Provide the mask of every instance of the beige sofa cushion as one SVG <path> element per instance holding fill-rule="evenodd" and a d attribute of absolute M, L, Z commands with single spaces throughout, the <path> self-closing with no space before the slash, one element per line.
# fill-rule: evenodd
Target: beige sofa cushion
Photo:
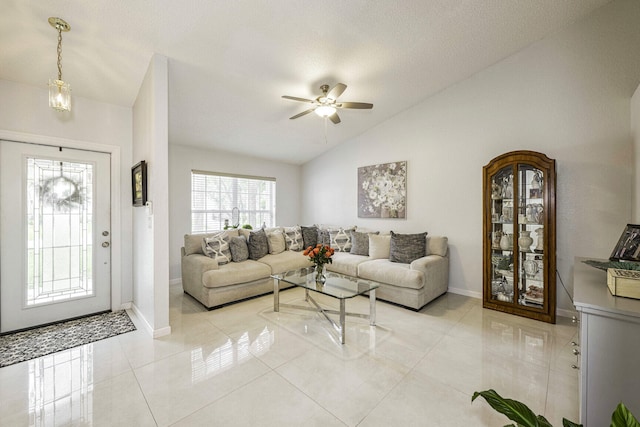
<path fill-rule="evenodd" d="M 386 259 L 377 259 L 375 260 L 365 261 L 358 265 L 358 277 L 365 279 L 372 280 L 400 287 L 415 289 L 421 289 L 424 285 L 424 272 L 411 269 L 409 264 L 399 263 L 394 263 Z"/>
<path fill-rule="evenodd" d="M 326 269 L 329 271 L 348 275 L 353 276 L 357 276 L 357 268 L 359 264 L 370 259 L 369 257 L 342 252 L 335 252 L 332 257 L 333 261 L 331 264 L 326 264 Z"/>
<path fill-rule="evenodd" d="M 203 286 L 210 288 L 216 288 L 253 281 L 266 278 L 271 274 L 270 267 L 257 261 L 247 260 L 240 263 L 233 262 L 224 265 L 215 270 L 210 270 L 205 272 L 202 277 Z"/>
<path fill-rule="evenodd" d="M 198 254 L 204 254 L 202 249 L 203 239 L 206 237 L 210 237 L 221 232 L 219 231 L 210 233 L 192 234 L 184 234 L 184 241 L 185 255 Z M 238 229 L 231 229 L 230 230 L 226 230 L 229 238 L 236 237 L 238 236 Z"/>
<path fill-rule="evenodd" d="M 377 235 L 369 234 L 369 257 L 372 259 L 389 259 L 390 253 L 390 249 L 391 235 Z"/>
<path fill-rule="evenodd" d="M 262 263 L 269 267 L 272 274 L 281 273 L 286 271 L 309 267 L 313 265 L 309 259 L 300 252 L 294 251 L 285 251 L 275 255 L 269 254 L 259 259 L 258 262 Z"/>
<path fill-rule="evenodd" d="M 270 254 L 278 254 L 285 251 L 286 248 L 285 237 L 283 230 L 279 228 L 277 228 L 266 232 L 267 237 L 268 241 L 269 251 Z"/>
<path fill-rule="evenodd" d="M 448 238 L 444 236 L 427 236 L 426 241 L 427 239 L 426 255 L 438 255 L 443 257 L 447 255 L 448 247 Z"/>

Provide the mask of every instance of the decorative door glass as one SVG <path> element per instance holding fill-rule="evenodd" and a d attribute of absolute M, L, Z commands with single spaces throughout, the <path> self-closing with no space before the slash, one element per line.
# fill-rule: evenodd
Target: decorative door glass
<path fill-rule="evenodd" d="M 27 176 L 26 189 L 27 211 L 27 256 L 28 262 L 27 273 L 26 306 L 45 304 L 94 295 L 94 287 L 92 279 L 92 265 L 93 165 L 89 163 L 80 163 L 30 157 L 26 159 Z"/>

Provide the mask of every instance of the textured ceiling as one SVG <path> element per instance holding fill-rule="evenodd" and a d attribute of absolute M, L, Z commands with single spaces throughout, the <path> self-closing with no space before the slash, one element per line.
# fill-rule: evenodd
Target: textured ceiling
<path fill-rule="evenodd" d="M 3 0 L 0 18 L 0 78 L 46 88 L 47 79 L 55 76 L 56 33 L 47 22 L 48 16 L 58 16 L 68 21 L 73 30 L 63 35 L 63 78 L 72 84 L 73 95 L 125 106 L 132 106 L 153 52 L 169 57 L 169 134 L 171 143 L 226 150 L 301 164 L 337 144 L 349 140 L 439 91 L 475 73 L 609 2 L 609 0 L 330 0 L 320 1 L 124 0 Z M 287 118 L 306 109 L 307 105 L 281 99 L 281 94 L 315 99 L 320 85 L 342 82 L 349 86 L 339 100 L 374 103 L 374 110 L 340 110 L 342 123 L 335 125 L 311 114 L 292 121 Z"/>

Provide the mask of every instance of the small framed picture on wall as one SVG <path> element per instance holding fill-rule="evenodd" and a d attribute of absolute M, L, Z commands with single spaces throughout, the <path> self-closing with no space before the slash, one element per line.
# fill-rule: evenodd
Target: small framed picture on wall
<path fill-rule="evenodd" d="M 144 160 L 136 164 L 132 169 L 132 191 L 133 205 L 134 207 L 145 206 L 147 199 L 147 165 Z"/>

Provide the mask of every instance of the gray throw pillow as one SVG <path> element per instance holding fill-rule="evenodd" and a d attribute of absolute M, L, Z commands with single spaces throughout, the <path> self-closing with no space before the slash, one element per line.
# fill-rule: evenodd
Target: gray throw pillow
<path fill-rule="evenodd" d="M 251 232 L 248 241 L 249 258 L 253 260 L 259 259 L 265 256 L 269 253 L 268 239 L 265 232 L 263 229 L 253 232 Z"/>
<path fill-rule="evenodd" d="M 303 240 L 304 249 L 310 246 L 315 247 L 318 242 L 317 237 L 318 239 L 318 228 L 314 226 L 304 227 L 306 226 L 301 226 L 301 229 Z"/>
<path fill-rule="evenodd" d="M 410 263 L 416 259 L 426 256 L 426 232 L 417 234 L 397 234 L 391 231 L 390 252 L 390 256 L 389 258 L 391 262 L 406 263 Z"/>
<path fill-rule="evenodd" d="M 244 236 L 240 236 L 231 238 L 229 245 L 233 262 L 241 262 L 249 258 L 249 252 L 247 242 Z"/>
<path fill-rule="evenodd" d="M 318 244 L 326 245 L 330 245 L 330 234 L 328 229 L 322 229 L 318 228 L 317 243 Z"/>
<path fill-rule="evenodd" d="M 372 233 L 368 233 L 353 231 L 351 231 L 351 248 L 350 253 L 356 255 L 369 256 L 369 235 L 378 235 L 379 232 Z"/>

